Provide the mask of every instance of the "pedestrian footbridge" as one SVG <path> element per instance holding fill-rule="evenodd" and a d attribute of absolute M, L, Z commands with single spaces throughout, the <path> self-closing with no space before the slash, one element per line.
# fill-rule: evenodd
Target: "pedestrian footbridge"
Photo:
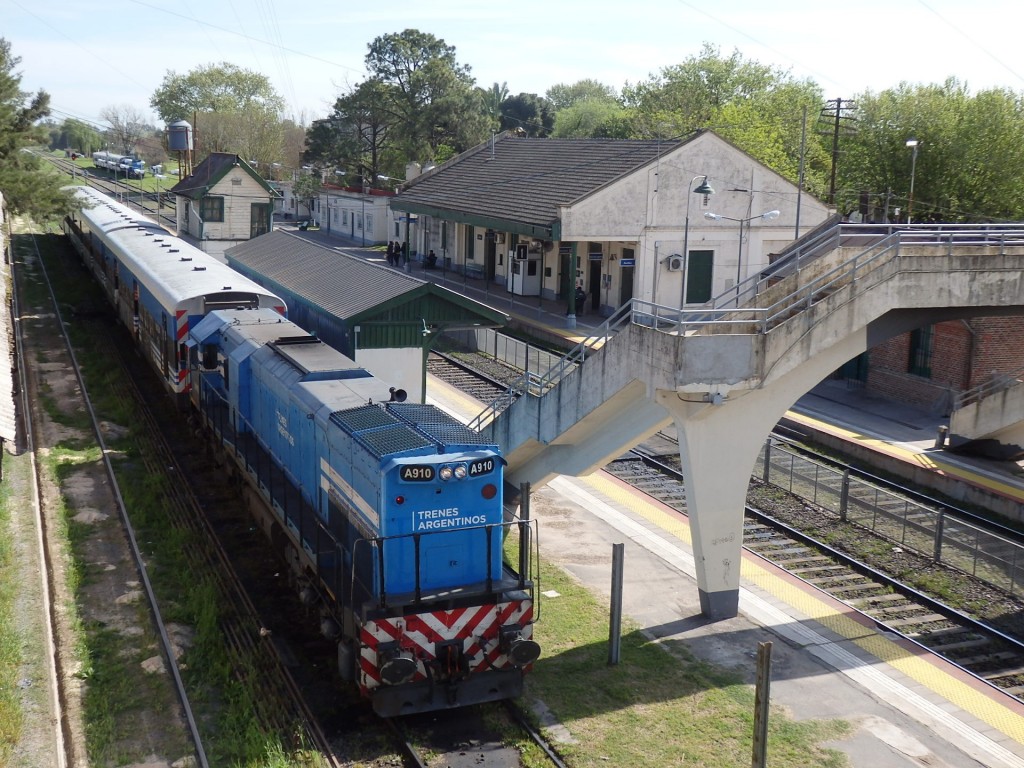
<path fill-rule="evenodd" d="M 542 484 L 558 474 L 584 475 L 594 471 L 656 431 L 674 423 L 678 434 L 702 610 L 710 618 L 731 617 L 738 611 L 743 512 L 748 484 L 758 451 L 776 423 L 799 398 L 845 362 L 888 338 L 931 323 L 963 317 L 1024 313 L 1024 225 L 998 226 L 887 227 L 843 224 L 797 243 L 768 269 L 702 308 L 682 310 L 634 300 L 547 373 L 529 375 L 513 388 L 518 396 L 497 401 L 472 424 L 505 448 L 510 482 Z"/>

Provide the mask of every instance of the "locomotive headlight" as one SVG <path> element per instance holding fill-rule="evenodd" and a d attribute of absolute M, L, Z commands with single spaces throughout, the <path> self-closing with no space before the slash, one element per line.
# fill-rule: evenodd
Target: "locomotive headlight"
<path fill-rule="evenodd" d="M 457 479 L 464 479 L 467 475 L 468 471 L 466 465 L 457 465 L 454 470 L 454 474 Z"/>
<path fill-rule="evenodd" d="M 453 475 L 453 470 L 451 466 L 445 466 L 440 469 L 438 474 L 441 480 L 446 481 L 451 479 Z"/>

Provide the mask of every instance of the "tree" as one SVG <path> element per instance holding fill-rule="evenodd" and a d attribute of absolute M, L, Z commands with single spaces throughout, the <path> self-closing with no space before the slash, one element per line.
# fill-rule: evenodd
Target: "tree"
<path fill-rule="evenodd" d="M 211 152 L 233 152 L 260 163 L 280 161 L 283 132 L 280 115 L 284 107 L 283 99 L 274 91 L 267 76 L 227 63 L 196 68 L 184 76 L 169 71 L 149 102 L 167 124 L 182 119 L 195 120 L 196 149 L 200 158 Z"/>
<path fill-rule="evenodd" d="M 811 80 L 796 81 L 785 71 L 744 59 L 738 50 L 723 58 L 718 48 L 706 43 L 698 56 L 690 56 L 680 64 L 667 67 L 648 80 L 623 88 L 623 103 L 628 111 L 632 138 L 686 136 L 702 128 L 711 128 L 761 162 L 792 181 L 798 181 L 804 111 L 815 115 L 823 99 L 820 87 Z M 827 153 L 821 143 L 809 141 L 805 149 L 805 187 L 818 194 L 824 190 L 829 166 Z"/>
<path fill-rule="evenodd" d="M 621 131 L 611 130 L 612 125 L 619 126 L 621 121 L 627 114 L 618 103 L 603 99 L 583 98 L 556 112 L 552 136 L 559 138 L 587 138 L 601 136 L 605 137 L 634 138 L 629 134 L 631 129 L 626 128 L 626 135 L 621 135 Z"/>
<path fill-rule="evenodd" d="M 29 216 L 41 223 L 50 221 L 69 212 L 74 206 L 71 193 L 61 188 L 67 181 L 59 175 L 43 172 L 38 156 L 28 151 L 29 147 L 42 147 L 47 145 L 47 131 L 36 123 L 49 114 L 49 95 L 41 90 L 32 96 L 20 88 L 21 76 L 16 70 L 21 58 L 13 56 L 10 43 L 4 38 L 0 38 L 0 188 L 11 214 Z"/>
<path fill-rule="evenodd" d="M 49 129 L 51 138 L 50 149 L 63 149 L 76 150 L 90 156 L 93 151 L 101 149 L 104 145 L 104 141 L 99 131 L 86 123 L 73 119 L 67 119 L 62 124 L 53 123 Z"/>
<path fill-rule="evenodd" d="M 389 147 L 403 163 L 415 159 L 426 161 L 438 159 L 440 153 L 460 151 L 483 141 L 488 134 L 489 127 L 468 66 L 457 64 L 454 47 L 431 35 L 407 28 L 403 33 L 380 36 L 369 45 L 365 61 L 370 78 L 379 84 L 383 110 L 390 130 Z"/>
<path fill-rule="evenodd" d="M 150 130 L 141 111 L 129 104 L 104 107 L 100 113 L 100 118 L 111 125 L 107 135 L 111 138 L 111 147 L 129 156 L 134 153 L 136 145 L 140 138 Z"/>
<path fill-rule="evenodd" d="M 614 88 L 592 79 L 584 79 L 572 84 L 558 84 L 548 89 L 546 97 L 556 112 L 568 108 L 581 101 L 588 100 L 593 100 L 601 102 L 618 103 L 619 99 L 617 92 Z"/>
<path fill-rule="evenodd" d="M 490 121 L 493 128 L 497 129 L 501 124 L 502 111 L 502 106 L 509 94 L 506 82 L 499 85 L 496 81 L 489 89 L 477 89 L 482 105 L 483 112 Z"/>
<path fill-rule="evenodd" d="M 318 173 L 301 173 L 293 184 L 292 188 L 292 192 L 294 196 L 305 204 L 311 216 L 314 209 L 314 204 L 321 193 L 322 189 L 321 179 Z"/>
<path fill-rule="evenodd" d="M 500 129 L 505 130 L 523 130 L 528 136 L 537 137 L 546 137 L 550 135 L 554 126 L 555 116 L 550 104 L 546 99 L 535 94 L 521 93 L 516 96 L 507 98 L 501 103 L 500 114 Z"/>
<path fill-rule="evenodd" d="M 277 115 L 284 110 L 284 102 L 274 90 L 268 78 L 264 75 L 225 62 L 194 69 L 184 76 L 170 70 L 151 98 L 150 103 L 164 122 L 168 123 L 183 119 L 191 120 L 193 113 L 238 112 L 253 107 L 270 110 Z"/>
<path fill-rule="evenodd" d="M 952 78 L 942 84 L 912 85 L 905 83 L 877 94 L 868 92 L 856 96 L 857 133 L 843 138 L 843 162 L 839 168 L 841 189 L 867 191 L 874 205 L 884 209 L 887 201 L 891 219 L 897 206 L 901 209 L 900 220 L 907 221 L 912 154 L 905 142 L 912 137 L 920 142 L 914 177 L 914 221 L 964 221 L 1019 220 L 1024 214 L 1024 191 L 1018 181 L 1024 174 L 1024 95 L 996 88 L 972 95 L 964 84 Z"/>
<path fill-rule="evenodd" d="M 357 85 L 346 95 L 338 99 L 329 118 L 316 122 L 307 135 L 307 148 L 303 155 L 304 160 L 321 166 L 345 171 L 349 182 L 367 186 L 374 185 L 378 175 L 383 175 L 385 156 L 389 154 L 389 138 L 395 127 L 388 89 L 379 79 L 370 78 Z M 405 156 L 391 150 L 394 165 L 401 167 L 405 161 Z"/>

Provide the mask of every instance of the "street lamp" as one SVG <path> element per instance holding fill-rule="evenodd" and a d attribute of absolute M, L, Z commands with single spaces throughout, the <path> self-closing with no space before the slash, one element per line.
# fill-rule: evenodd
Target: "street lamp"
<path fill-rule="evenodd" d="M 704 217 L 710 220 L 727 220 L 739 223 L 739 241 L 737 271 L 736 281 L 737 301 L 737 308 L 739 305 L 739 285 L 741 281 L 742 265 L 743 226 L 747 223 L 758 219 L 766 221 L 773 220 L 780 216 L 780 210 L 772 210 L 755 216 L 744 218 L 736 218 L 725 216 L 710 212 L 705 212 Z"/>
<path fill-rule="evenodd" d="M 907 139 L 906 146 L 912 148 L 912 163 L 909 194 L 907 223 L 912 224 L 912 217 L 914 194 L 914 185 L 916 166 L 916 160 L 920 143 L 917 139 Z"/>
<path fill-rule="evenodd" d="M 684 229 L 683 260 L 681 282 L 681 288 L 680 311 L 682 311 L 685 305 L 686 289 L 686 282 L 688 267 L 688 246 L 689 212 L 691 194 L 703 194 L 705 205 L 709 196 L 715 192 L 707 182 L 707 175 L 699 175 L 694 177 L 688 185 L 688 189 Z M 693 189 L 693 184 L 698 178 L 702 179 L 701 184 L 697 187 Z"/>

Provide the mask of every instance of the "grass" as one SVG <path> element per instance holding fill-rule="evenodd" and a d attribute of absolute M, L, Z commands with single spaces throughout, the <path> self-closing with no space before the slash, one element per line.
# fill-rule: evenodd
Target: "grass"
<path fill-rule="evenodd" d="M 750 766 L 753 728 L 754 690 L 734 674 L 696 659 L 681 641 L 652 641 L 635 626 L 624 626 L 619 665 L 607 666 L 607 606 L 598 603 L 590 593 L 557 568 L 545 564 L 542 574 L 544 589 L 560 592 L 558 599 L 543 598 L 543 619 L 535 628 L 535 636 L 545 650 L 527 681 L 527 699 L 540 699 L 567 728 L 577 743 L 558 747 L 573 768 L 610 765 L 642 768 L 680 765 L 719 768 Z M 769 764 L 781 768 L 835 768 L 846 765 L 845 754 L 821 746 L 821 742 L 841 738 L 851 731 L 846 721 L 793 721 L 776 708 L 771 714 L 768 742 Z M 544 765 L 540 759 L 530 765 Z"/>
<path fill-rule="evenodd" d="M 556 589 L 563 597 L 544 601 L 544 617 L 536 632 L 545 653 L 527 680 L 527 699 L 540 698 L 573 735 L 578 743 L 562 747 L 572 766 L 612 765 L 651 766 L 679 765 L 727 767 L 749 764 L 752 736 L 753 690 L 733 675 L 696 660 L 681 642 L 651 642 L 635 627 L 627 627 L 622 642 L 623 662 L 615 667 L 607 667 L 607 611 L 589 593 L 556 568 L 543 564 L 544 589 Z M 191 546 L 185 534 L 173 534 L 162 510 L 163 481 L 147 473 L 140 462 L 133 459 L 116 464 L 140 542 L 154 542 L 146 554 L 154 585 L 165 606 L 165 620 L 186 622 L 196 630 L 195 644 L 188 654 L 186 676 L 203 726 L 214 738 L 213 764 L 266 768 L 308 765 L 312 757 L 286 750 L 279 741 L 259 731 L 252 720 L 253 704 L 259 694 L 240 683 L 221 640 L 217 590 L 191 574 L 182 554 Z M 117 721 L 103 712 L 130 706 L 132 693 L 121 684 L 118 665 L 137 667 L 138 658 L 124 659 L 111 652 L 113 639 L 105 626 L 84 627 L 88 640 L 86 676 L 92 689 L 87 700 L 92 755 L 117 756 Z M 844 765 L 842 754 L 819 747 L 821 741 L 845 735 L 849 727 L 843 722 L 792 722 L 776 711 L 772 719 L 768 748 L 772 765 L 823 768 Z M 99 415 L 126 425 L 134 422 L 113 390 L 97 379 L 104 367 L 101 359 L 83 349 L 79 354 Z M 541 757 L 523 745 L 528 765 L 543 765 Z M 116 420 L 108 415 L 113 408 L 121 409 Z M 54 466 L 66 466 L 67 456 Z"/>
<path fill-rule="evenodd" d="M 18 681 L 23 661 L 22 654 L 22 639 L 18 633 L 14 618 L 15 604 L 20 588 L 20 570 L 14 563 L 14 537 L 11 525 L 11 489 L 9 481 L 0 485 L 0 765 L 7 765 L 15 747 L 21 739 L 24 720 L 21 698 L 18 693 Z M 15 460 L 4 452 L 0 452 L 0 460 L 6 473 L 10 473 Z"/>

